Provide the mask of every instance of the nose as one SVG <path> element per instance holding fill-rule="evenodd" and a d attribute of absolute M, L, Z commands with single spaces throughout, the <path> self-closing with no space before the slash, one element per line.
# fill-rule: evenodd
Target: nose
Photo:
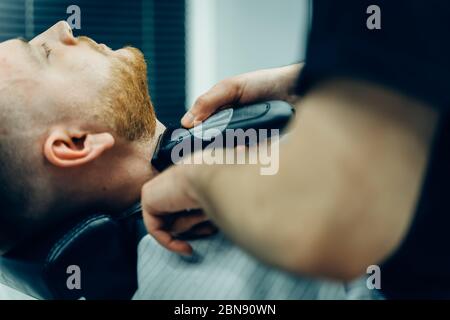
<path fill-rule="evenodd" d="M 76 38 L 73 35 L 72 29 L 69 24 L 65 21 L 59 21 L 55 26 L 56 30 L 59 35 L 59 40 L 65 44 L 70 45 L 75 45 L 77 42 Z"/>
<path fill-rule="evenodd" d="M 77 45 L 77 39 L 73 35 L 72 30 L 69 24 L 65 21 L 60 21 L 44 32 L 34 38 L 31 42 L 40 42 L 53 41 L 60 42 L 67 45 Z"/>

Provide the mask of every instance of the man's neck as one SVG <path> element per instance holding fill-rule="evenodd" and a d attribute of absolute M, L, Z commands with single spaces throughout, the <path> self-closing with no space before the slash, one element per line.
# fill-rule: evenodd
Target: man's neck
<path fill-rule="evenodd" d="M 39 215 L 41 219 L 33 224 L 34 232 L 48 228 L 52 225 L 56 225 L 74 217 L 103 212 L 103 213 L 118 214 L 129 208 L 140 200 L 141 189 L 144 184 L 158 174 L 157 170 L 149 163 L 156 148 L 159 136 L 165 131 L 165 126 L 157 121 L 155 133 L 150 139 L 132 142 L 126 141 L 118 141 L 113 150 L 106 155 L 101 161 L 94 163 L 90 170 L 85 172 L 74 171 L 70 174 L 60 178 L 63 184 L 48 189 L 58 201 L 44 201 L 45 197 L 39 198 L 30 215 L 35 217 Z"/>
<path fill-rule="evenodd" d="M 99 196 L 99 201 L 93 210 L 107 211 L 113 213 L 121 212 L 134 204 L 140 200 L 141 190 L 142 186 L 158 174 L 157 170 L 149 163 L 157 146 L 159 136 L 165 131 L 165 126 L 158 121 L 155 132 L 151 139 L 134 142 L 123 151 L 123 154 L 115 155 L 122 160 L 112 162 L 119 163 L 115 168 L 111 168 L 109 173 L 98 187 L 98 193 L 103 192 L 104 196 Z"/>

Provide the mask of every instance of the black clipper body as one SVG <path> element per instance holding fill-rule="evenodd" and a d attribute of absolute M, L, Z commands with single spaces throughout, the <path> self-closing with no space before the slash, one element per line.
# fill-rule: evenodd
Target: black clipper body
<path fill-rule="evenodd" d="M 174 164 L 172 152 L 177 145 L 183 144 L 200 145 L 203 150 L 219 133 L 224 138 L 228 130 L 246 130 L 250 129 L 259 130 L 263 129 L 267 130 L 267 138 L 269 138 L 272 130 L 283 130 L 294 115 L 294 109 L 288 103 L 281 101 L 270 101 L 233 109 L 226 109 L 219 111 L 203 122 L 201 123 L 201 127 L 195 127 L 191 129 L 169 128 L 160 136 L 157 147 L 152 158 L 151 163 L 158 171 L 162 171 Z M 190 149 L 194 151 L 199 151 L 194 148 Z M 234 146 L 237 146 L 235 141 Z"/>

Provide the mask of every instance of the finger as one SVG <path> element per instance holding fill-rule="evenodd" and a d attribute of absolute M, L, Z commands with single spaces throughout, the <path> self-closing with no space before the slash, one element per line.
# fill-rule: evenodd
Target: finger
<path fill-rule="evenodd" d="M 194 208 L 198 205 L 188 193 L 189 186 L 181 171 L 183 167 L 173 167 L 147 183 L 143 186 L 141 200 L 145 225 L 150 234 L 164 247 L 172 251 L 183 254 L 190 254 L 193 250 L 187 243 L 178 241 L 171 236 L 169 232 L 163 230 L 164 226 L 163 220 L 161 219 L 163 215 L 169 215 L 175 212 L 181 211 L 187 208 Z"/>
<path fill-rule="evenodd" d="M 203 121 L 220 108 L 238 102 L 241 94 L 241 82 L 237 76 L 220 82 L 206 93 L 199 97 L 189 111 L 184 116 L 181 121 L 182 125 L 187 128 L 191 128 L 196 123 Z"/>
<path fill-rule="evenodd" d="M 192 231 L 193 234 L 197 236 L 206 236 L 214 234 L 218 232 L 218 228 L 214 225 L 211 223 L 205 223 L 198 226 L 195 226 Z"/>
<path fill-rule="evenodd" d="M 201 238 L 212 235 L 218 232 L 218 228 L 210 222 L 208 221 L 195 226 L 190 230 L 182 234 L 175 236 L 179 240 L 194 240 L 200 238 Z"/>
<path fill-rule="evenodd" d="M 190 230 L 197 225 L 201 223 L 205 222 L 209 220 L 209 218 L 203 214 L 197 214 L 199 215 L 186 216 L 176 219 L 171 226 L 169 231 L 173 234 L 177 235 L 185 232 Z"/>
<path fill-rule="evenodd" d="M 168 250 L 172 251 L 179 254 L 186 255 L 192 255 L 192 247 L 185 241 L 180 240 L 176 239 L 168 232 L 163 230 L 162 228 L 164 224 L 162 218 L 144 212 L 143 216 L 144 218 L 144 223 L 150 235 L 161 245 Z"/>
<path fill-rule="evenodd" d="M 151 215 L 165 215 L 189 209 L 198 209 L 198 204 L 189 193 L 190 186 L 183 175 L 181 170 L 189 170 L 181 166 L 175 166 L 159 175 L 145 184 L 142 189 L 141 200 L 143 209 Z"/>

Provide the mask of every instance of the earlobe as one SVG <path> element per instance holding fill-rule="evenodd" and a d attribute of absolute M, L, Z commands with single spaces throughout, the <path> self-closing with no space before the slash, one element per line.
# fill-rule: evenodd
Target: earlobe
<path fill-rule="evenodd" d="M 58 128 L 56 128 L 51 131 L 44 144 L 44 155 L 49 162 L 58 167 L 74 167 L 86 164 L 100 157 L 102 153 L 111 148 L 112 148 L 115 142 L 114 137 L 109 133 L 91 133 Z"/>

